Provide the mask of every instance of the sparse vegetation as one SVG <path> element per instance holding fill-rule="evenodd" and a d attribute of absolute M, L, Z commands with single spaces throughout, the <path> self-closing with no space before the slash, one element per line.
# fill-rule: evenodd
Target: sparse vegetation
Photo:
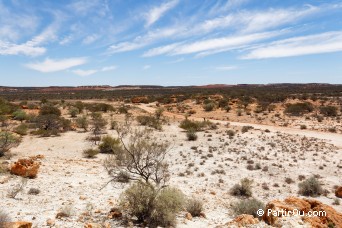
<path fill-rule="evenodd" d="M 313 196 L 313 197 L 321 195 L 323 192 L 323 188 L 322 190 L 321 183 L 313 176 L 309 178 L 300 183 L 299 184 L 299 194 L 306 196 Z"/>
<path fill-rule="evenodd" d="M 194 217 L 200 216 L 202 211 L 203 211 L 203 205 L 202 201 L 194 198 L 192 198 L 188 200 L 186 206 L 186 211 L 188 212 Z"/>
<path fill-rule="evenodd" d="M 235 196 L 249 197 L 252 196 L 252 186 L 253 181 L 247 178 L 245 178 L 240 181 L 240 184 L 236 184 L 230 189 L 230 193 Z"/>
<path fill-rule="evenodd" d="M 187 134 L 187 139 L 190 141 L 196 141 L 198 137 L 196 133 L 197 132 L 191 129 L 188 131 L 187 130 L 186 136 Z"/>
<path fill-rule="evenodd" d="M 99 149 L 100 153 L 106 153 L 119 155 L 122 151 L 123 150 L 121 144 L 120 140 L 118 138 L 114 138 L 110 136 L 107 135 L 107 136 L 102 137 L 101 142 L 99 145 Z"/>
<path fill-rule="evenodd" d="M 289 114 L 287 115 L 299 116 L 305 114 L 303 113 L 308 113 L 313 111 L 313 109 L 314 109 L 312 104 L 308 102 L 302 102 L 304 103 L 299 102 L 298 103 L 290 104 L 286 104 L 286 107 L 284 113 Z"/>
<path fill-rule="evenodd" d="M 137 218 L 137 223 L 144 223 L 151 227 L 156 227 L 160 226 L 167 227 L 176 225 L 176 215 L 182 208 L 184 204 L 184 197 L 182 193 L 177 189 L 169 187 L 164 188 L 160 189 L 149 183 L 143 182 L 138 181 L 133 184 L 121 195 L 120 200 L 120 205 L 122 205 L 122 210 L 131 218 Z"/>
<path fill-rule="evenodd" d="M 97 149 L 90 148 L 88 149 L 83 150 L 83 153 L 84 157 L 88 158 L 92 158 L 97 157 L 95 156 L 101 152 Z"/>
<path fill-rule="evenodd" d="M 7 152 L 12 148 L 19 145 L 20 141 L 20 139 L 19 138 L 15 136 L 11 133 L 7 131 L 2 131 L 4 132 L 0 132 L 0 157 L 4 156 L 6 152 Z"/>
<path fill-rule="evenodd" d="M 265 205 L 260 201 L 256 199 L 252 198 L 253 199 L 248 199 L 242 200 L 235 204 L 234 204 L 232 208 L 235 215 L 248 214 L 252 215 L 255 217 L 259 217 L 258 213 L 256 212 L 260 209 L 264 209 L 265 207 Z"/>

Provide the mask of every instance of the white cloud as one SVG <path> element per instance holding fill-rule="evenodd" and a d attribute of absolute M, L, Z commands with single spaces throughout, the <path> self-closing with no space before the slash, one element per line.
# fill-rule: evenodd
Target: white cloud
<path fill-rule="evenodd" d="M 152 8 L 146 15 L 146 25 L 144 26 L 148 27 L 155 23 L 156 22 L 168 11 L 175 7 L 179 2 L 179 0 L 171 0 L 159 6 Z"/>
<path fill-rule="evenodd" d="M 151 66 L 149 65 L 144 65 L 146 66 L 142 66 L 144 67 L 141 69 L 146 70 L 147 70 L 151 68 Z"/>
<path fill-rule="evenodd" d="M 57 60 L 55 60 L 47 58 L 45 61 L 41 62 L 31 63 L 24 65 L 27 67 L 31 69 L 45 73 L 54 72 L 65 70 L 73 67 L 85 64 L 88 60 L 85 58 L 69 58 Z"/>
<path fill-rule="evenodd" d="M 44 54 L 46 51 L 47 50 L 43 47 L 33 46 L 29 44 L 25 43 L 26 44 L 19 44 L 19 45 L 11 43 L 5 42 L 4 42 L 0 40 L 0 55 L 21 55 L 34 56 L 38 56 Z"/>
<path fill-rule="evenodd" d="M 308 6 L 302 9 L 271 9 L 266 11 L 252 12 L 244 12 L 239 15 L 238 16 L 241 21 L 240 23 L 243 25 L 242 30 L 244 32 L 255 32 L 264 31 L 267 29 L 274 28 L 294 22 L 295 22 L 303 18 L 318 12 L 321 10 L 319 7 Z"/>
<path fill-rule="evenodd" d="M 116 70 L 118 67 L 114 65 L 112 66 L 107 66 L 102 68 L 101 71 L 103 72 Z"/>
<path fill-rule="evenodd" d="M 73 35 L 70 35 L 65 37 L 61 40 L 60 40 L 59 44 L 61 45 L 65 45 L 70 43 L 74 39 Z"/>
<path fill-rule="evenodd" d="M 172 51 L 182 43 L 175 43 L 173 44 L 172 44 L 160 47 L 154 48 L 149 50 L 143 54 L 143 57 L 151 57 L 159 55 L 166 54 Z"/>
<path fill-rule="evenodd" d="M 195 40 L 204 35 L 212 33 L 215 31 L 233 34 L 249 34 L 267 31 L 287 25 L 319 12 L 326 10 L 328 6 L 320 7 L 306 6 L 302 8 L 271 9 L 259 11 L 240 11 L 231 13 L 225 16 L 220 16 L 200 21 L 197 18 L 179 23 L 174 24 L 171 26 L 160 29 L 149 31 L 145 34 L 136 37 L 132 40 L 118 43 L 109 47 L 108 52 L 111 53 L 125 52 L 139 49 L 155 43 L 164 39 L 183 40 L 189 38 Z M 164 54 L 169 52 L 168 48 L 173 50 L 175 43 L 159 47 L 157 47 L 147 51 L 142 55 L 145 57 L 149 57 Z M 231 7 L 237 3 L 237 1 L 229 1 L 227 4 Z M 207 53 L 202 54 L 206 55 Z"/>
<path fill-rule="evenodd" d="M 97 70 L 87 70 L 75 69 L 77 70 L 72 70 L 72 72 L 80 76 L 88 76 L 94 74 L 98 72 Z"/>
<path fill-rule="evenodd" d="M 83 44 L 90 44 L 94 42 L 100 38 L 100 36 L 96 34 L 93 34 L 88 36 L 83 40 Z"/>
<path fill-rule="evenodd" d="M 9 42 L 5 42 L 0 40 L 0 55 L 17 55 L 38 56 L 46 53 L 46 49 L 45 47 L 41 47 L 42 44 L 55 40 L 56 38 L 55 30 L 57 29 L 57 24 L 52 24 L 39 34 L 35 36 L 30 40 L 26 42 L 21 44 L 17 44 Z"/>
<path fill-rule="evenodd" d="M 99 72 L 103 72 L 112 71 L 118 68 L 116 67 L 118 66 L 113 65 L 111 66 L 107 66 L 103 67 L 100 69 L 92 69 L 86 70 L 78 69 L 72 70 L 72 72 L 80 76 L 88 76 Z"/>
<path fill-rule="evenodd" d="M 77 13 L 85 15 L 86 14 L 90 11 L 97 7 L 99 3 L 98 0 L 78 0 L 80 1 L 76 1 L 70 4 L 69 7 L 71 10 Z"/>
<path fill-rule="evenodd" d="M 219 67 L 215 67 L 214 69 L 220 71 L 228 71 L 238 69 L 238 67 L 236 66 L 217 66 Z"/>
<path fill-rule="evenodd" d="M 147 56 L 154 56 L 158 54 L 179 55 L 196 53 L 200 53 L 200 55 L 206 55 L 222 51 L 226 51 L 233 50 L 239 48 L 245 47 L 247 45 L 251 44 L 274 37 L 281 34 L 283 31 L 278 31 L 274 32 L 257 33 L 248 35 L 239 35 L 210 39 L 177 45 L 172 46 L 170 45 L 153 49 L 144 54 Z"/>
<path fill-rule="evenodd" d="M 108 52 L 111 53 L 115 53 L 131 51 L 139 49 L 149 45 L 156 41 L 157 41 L 161 39 L 170 37 L 178 33 L 180 31 L 176 28 L 166 28 L 164 29 L 159 29 L 152 31 L 149 32 L 145 35 L 136 37 L 133 41 L 129 42 L 123 42 L 113 45 L 112 45 L 108 48 Z"/>
<path fill-rule="evenodd" d="M 304 36 L 287 39 L 273 42 L 269 44 L 266 44 L 253 50 L 246 55 L 241 58 L 244 59 L 253 59 L 276 58 L 285 57 L 306 55 L 313 54 L 326 53 L 342 51 L 342 31 L 335 32 L 328 32 L 320 34 Z"/>

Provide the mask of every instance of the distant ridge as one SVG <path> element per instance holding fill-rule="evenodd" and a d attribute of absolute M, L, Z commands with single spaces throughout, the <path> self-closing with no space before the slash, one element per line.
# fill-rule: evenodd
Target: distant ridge
<path fill-rule="evenodd" d="M 237 85 L 229 84 L 213 84 L 194 86 L 196 85 L 182 86 L 171 86 L 149 85 L 120 85 L 116 86 L 104 85 L 97 85 L 75 86 L 58 86 L 36 87 L 20 87 L 0 86 L 0 92 L 17 92 L 30 91 L 43 92 L 66 91 L 76 91 L 97 90 L 101 91 L 122 90 L 128 90 L 151 89 L 170 89 L 193 88 L 204 88 L 213 89 L 218 88 L 241 87 L 291 87 L 295 86 L 314 87 L 336 86 L 339 84 L 319 83 L 271 83 L 267 84 L 235 84 Z"/>

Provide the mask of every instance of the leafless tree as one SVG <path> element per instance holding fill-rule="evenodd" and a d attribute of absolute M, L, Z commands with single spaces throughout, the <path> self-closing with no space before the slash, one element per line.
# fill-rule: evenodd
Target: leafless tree
<path fill-rule="evenodd" d="M 131 180 L 142 180 L 147 183 L 154 183 L 159 186 L 163 186 L 169 179 L 169 172 L 168 165 L 165 161 L 165 158 L 170 147 L 170 144 L 166 142 L 158 142 L 156 137 L 152 136 L 151 130 L 143 129 L 145 130 L 132 130 L 130 122 L 126 120 L 125 124 L 117 124 L 116 130 L 123 147 L 119 155 L 114 152 L 114 155 L 108 158 L 105 162 L 105 166 L 110 174 L 113 178 L 112 181 L 118 181 L 123 173 L 129 174 L 128 178 Z"/>

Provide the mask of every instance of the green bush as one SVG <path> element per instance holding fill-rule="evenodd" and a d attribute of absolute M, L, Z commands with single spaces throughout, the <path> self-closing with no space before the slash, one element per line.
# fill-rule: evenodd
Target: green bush
<path fill-rule="evenodd" d="M 51 104 L 47 104 L 42 106 L 39 112 L 40 115 L 54 115 L 59 116 L 61 115 L 61 111 L 56 107 Z"/>
<path fill-rule="evenodd" d="M 83 115 L 84 116 L 81 116 L 76 119 L 76 123 L 77 127 L 84 129 L 86 131 L 88 130 L 89 122 L 87 116 Z"/>
<path fill-rule="evenodd" d="M 28 127 L 28 125 L 24 123 L 23 123 L 19 125 L 15 128 L 14 127 L 14 132 L 20 135 L 27 135 Z"/>
<path fill-rule="evenodd" d="M 186 207 L 186 211 L 188 212 L 194 217 L 200 216 L 200 215 L 203 210 L 203 205 L 202 201 L 198 200 L 199 199 L 192 198 L 187 201 Z"/>
<path fill-rule="evenodd" d="M 6 152 L 10 150 L 13 147 L 17 146 L 20 142 L 20 138 L 17 137 L 12 134 L 13 133 L 7 132 L 0 132 L 0 157 L 4 156 Z"/>
<path fill-rule="evenodd" d="M 241 196 L 248 197 L 252 196 L 252 189 L 251 184 L 252 186 L 253 181 L 248 179 L 249 178 L 245 178 L 240 181 L 240 184 L 236 184 L 230 189 L 230 193 L 235 196 Z"/>
<path fill-rule="evenodd" d="M 176 214 L 182 209 L 184 201 L 184 196 L 179 190 L 174 188 L 168 187 L 162 189 L 158 189 L 154 186 L 148 183 L 136 182 L 129 187 L 120 197 L 120 204 L 123 211 L 131 218 L 137 218 L 139 223 L 143 223 L 151 227 L 156 227 L 160 226 L 164 227 L 175 226 L 176 220 Z"/>
<path fill-rule="evenodd" d="M 298 103 L 290 104 L 286 104 L 286 107 L 284 111 L 286 114 L 296 116 L 300 116 L 306 113 L 312 112 L 313 110 L 313 105 L 311 103 L 307 102 L 302 102 L 304 103 L 299 102 Z"/>
<path fill-rule="evenodd" d="M 0 99 L 0 115 L 8 115 L 16 111 L 19 108 L 16 105 L 12 104 L 5 100 L 1 98 Z"/>
<path fill-rule="evenodd" d="M 100 154 L 101 153 L 116 154 L 121 153 L 122 149 L 120 140 L 118 138 L 114 138 L 110 136 L 104 136 L 103 138 L 102 136 L 101 142 L 99 145 Z"/>
<path fill-rule="evenodd" d="M 60 117 L 54 114 L 43 114 L 45 115 L 40 115 L 35 119 L 36 127 L 39 129 L 33 133 L 39 135 L 41 135 L 47 137 L 53 135 L 59 135 L 60 132 L 62 132 L 70 130 L 71 126 L 71 121 L 66 119 L 62 117 Z"/>
<path fill-rule="evenodd" d="M 79 112 L 78 108 L 74 107 L 70 107 L 69 111 L 69 115 L 73 118 L 78 117 L 76 116 L 80 113 Z"/>
<path fill-rule="evenodd" d="M 309 178 L 298 184 L 299 188 L 299 194 L 300 194 L 304 196 L 313 196 L 313 197 L 321 195 L 323 192 L 323 188 L 322 190 L 321 183 L 313 176 Z"/>
<path fill-rule="evenodd" d="M 228 105 L 228 99 L 222 98 L 224 99 L 220 99 L 218 103 L 218 107 L 222 109 L 225 109 Z"/>
<path fill-rule="evenodd" d="M 111 105 L 104 103 L 87 103 L 89 104 L 84 104 L 84 105 L 89 111 L 94 112 L 103 112 L 114 111 L 113 105 L 112 107 Z"/>
<path fill-rule="evenodd" d="M 213 111 L 215 108 L 215 103 L 211 102 L 203 105 L 203 109 L 207 112 Z"/>
<path fill-rule="evenodd" d="M 325 116 L 337 116 L 337 107 L 333 106 L 321 106 L 319 109 L 321 114 Z"/>
<path fill-rule="evenodd" d="M 25 111 L 21 110 L 16 110 L 18 111 L 13 112 L 13 118 L 16 120 L 22 121 L 27 119 L 27 115 Z"/>
<path fill-rule="evenodd" d="M 83 150 L 83 153 L 84 157 L 89 158 L 93 158 L 98 154 L 99 154 L 100 151 L 97 149 L 90 148 L 88 149 Z"/>
<path fill-rule="evenodd" d="M 154 116 L 148 116 L 144 115 L 142 116 L 137 116 L 136 119 L 139 124 L 143 126 L 146 126 L 151 127 L 158 130 L 161 130 L 162 128 L 160 121 Z"/>
<path fill-rule="evenodd" d="M 251 198 L 253 199 L 248 199 L 242 200 L 235 204 L 234 204 L 232 208 L 235 215 L 247 214 L 252 215 L 255 217 L 259 217 L 260 216 L 256 213 L 259 209 L 263 209 L 264 211 L 265 206 L 262 202 L 257 200 L 258 199 Z"/>
<path fill-rule="evenodd" d="M 192 121 L 188 119 L 186 119 L 182 121 L 179 126 L 181 128 L 188 131 L 191 130 L 198 131 L 202 130 L 205 126 L 205 122 L 204 121 L 202 122 L 196 121 Z"/>

